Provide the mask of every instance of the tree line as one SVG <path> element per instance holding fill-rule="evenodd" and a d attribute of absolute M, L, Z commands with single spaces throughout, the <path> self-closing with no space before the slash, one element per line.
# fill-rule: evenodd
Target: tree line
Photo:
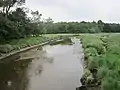
<path fill-rule="evenodd" d="M 103 33 L 101 32 L 106 33 L 119 33 L 120 31 L 120 24 L 110 23 L 105 23 L 100 20 L 98 22 L 92 21 L 94 22 L 84 22 L 86 21 L 78 22 L 60 22 L 48 24 L 48 26 L 46 23 L 46 28 L 45 26 L 47 32 L 45 33 L 56 33 L 54 34 L 59 33 Z"/>
<path fill-rule="evenodd" d="M 54 22 L 51 18 L 45 19 L 41 19 L 42 15 L 39 11 L 35 11 L 29 10 L 29 9 L 22 6 L 23 5 L 25 4 L 25 0 L 0 0 L 0 41 L 4 41 L 8 40 L 24 38 L 31 36 L 38 36 L 44 34 L 48 34 L 65 33 L 94 33 L 107 32 L 105 33 L 112 32 L 120 32 L 120 24 L 110 23 L 105 23 L 100 20 L 97 22 L 83 22 L 85 21 L 79 22 L 60 22 L 54 23 Z"/>

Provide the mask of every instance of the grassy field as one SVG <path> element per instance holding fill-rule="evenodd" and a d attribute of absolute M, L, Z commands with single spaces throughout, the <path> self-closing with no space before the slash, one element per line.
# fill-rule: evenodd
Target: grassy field
<path fill-rule="evenodd" d="M 91 72 L 91 70 L 97 70 L 96 74 L 94 73 L 92 73 L 92 77 L 98 78 L 96 79 L 100 81 L 101 81 L 101 90 L 120 90 L 120 34 L 97 34 L 89 35 L 91 34 L 87 34 L 85 35 L 81 35 L 77 37 L 80 38 L 83 44 L 85 56 L 86 67 L 84 68 L 88 70 Z M 90 75 L 89 73 L 88 77 Z"/>

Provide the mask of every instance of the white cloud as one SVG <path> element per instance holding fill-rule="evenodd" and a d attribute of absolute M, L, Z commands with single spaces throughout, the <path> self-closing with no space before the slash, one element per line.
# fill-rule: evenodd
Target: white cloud
<path fill-rule="evenodd" d="M 36 10 L 38 10 L 44 15 L 42 16 L 46 18 L 49 17 L 53 18 L 54 21 L 81 21 L 85 20 L 90 21 L 94 21 L 92 20 L 96 21 L 100 19 L 107 22 L 120 22 L 120 4 L 119 6 L 120 1 L 118 0 L 27 0 L 26 5 L 28 7 L 31 9 Z"/>

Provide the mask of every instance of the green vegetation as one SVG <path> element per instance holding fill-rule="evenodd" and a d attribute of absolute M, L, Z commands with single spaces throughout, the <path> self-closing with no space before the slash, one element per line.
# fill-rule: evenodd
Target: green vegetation
<path fill-rule="evenodd" d="M 119 90 L 120 88 L 120 58 L 120 35 L 118 34 L 98 34 L 94 35 L 96 34 L 92 35 L 82 35 L 77 37 L 80 38 L 81 38 L 83 45 L 85 53 L 85 61 L 87 66 L 85 68 L 89 70 L 92 74 L 92 76 L 95 80 L 96 78 L 98 83 L 98 81 L 101 81 L 101 90 Z M 96 73 L 93 71 L 96 70 Z M 94 84 L 96 84 L 95 82 Z"/>
<path fill-rule="evenodd" d="M 79 22 L 58 22 L 54 23 L 54 21 L 50 18 L 46 19 L 42 19 L 42 14 L 41 14 L 37 11 L 32 11 L 22 6 L 25 2 L 25 0 L 0 0 L 0 56 L 7 53 L 34 45 L 39 44 L 46 41 L 55 40 L 59 39 L 66 38 L 66 36 L 57 35 L 53 35 L 58 33 L 62 34 L 67 33 L 71 34 L 86 33 L 103 33 L 101 32 L 110 33 L 115 33 L 120 32 L 120 24 L 110 23 L 105 23 L 100 20 L 97 22 L 83 22 L 85 21 Z M 85 56 L 86 68 L 89 69 L 85 71 L 86 75 L 85 78 L 87 78 L 90 80 L 86 83 L 89 84 L 98 84 L 100 80 L 101 82 L 101 86 L 102 90 L 119 90 L 120 88 L 120 38 L 119 40 L 120 36 L 119 34 L 104 34 L 88 35 L 89 34 L 78 36 L 78 38 L 81 38 L 85 52 Z M 45 34 L 52 34 L 50 35 L 43 35 Z M 94 81 L 96 78 L 98 82 Z"/>
<path fill-rule="evenodd" d="M 8 53 L 12 51 L 17 50 L 41 43 L 46 41 L 59 39 L 66 38 L 66 36 L 52 35 L 60 33 L 62 34 L 67 33 L 68 34 L 89 33 L 102 33 L 100 32 L 111 33 L 109 32 L 115 33 L 120 32 L 120 24 L 117 24 L 105 23 L 100 20 L 97 22 L 83 22 L 85 21 L 79 22 L 58 22 L 54 23 L 54 21 L 50 18 L 46 19 L 42 19 L 42 14 L 41 14 L 37 11 L 33 11 L 28 9 L 24 7 L 21 5 L 25 4 L 25 0 L 0 0 L 0 55 L 1 57 L 3 53 Z M 88 35 L 81 35 L 80 37 L 78 36 L 82 40 L 84 49 L 85 49 L 85 58 L 86 64 L 87 62 L 86 68 L 90 70 L 91 74 L 87 70 L 88 76 L 88 77 L 92 75 L 94 77 L 87 83 L 95 83 L 92 81 L 95 78 L 103 83 L 101 85 L 103 90 L 119 90 L 120 86 L 120 76 L 119 78 L 120 72 L 120 59 L 119 61 L 120 55 L 120 36 L 116 34 L 106 34 L 90 35 L 86 34 Z M 45 34 L 52 34 L 50 35 L 43 35 Z"/>
<path fill-rule="evenodd" d="M 46 42 L 52 43 L 51 39 L 52 40 L 55 40 L 53 41 L 60 39 L 67 39 L 68 36 L 64 35 L 65 36 L 57 35 L 45 35 L 36 37 L 31 37 L 23 38 L 18 40 L 14 39 L 15 40 L 5 41 L 7 42 L 1 45 L 0 46 L 0 54 L 4 54 L 9 53 L 13 51 L 20 50 L 21 49 L 35 45 Z"/>
<path fill-rule="evenodd" d="M 120 26 L 119 24 L 115 24 L 105 23 L 100 20 L 97 22 L 92 21 L 94 22 L 83 22 L 85 21 L 79 22 L 61 22 L 53 23 L 53 21 L 47 22 L 46 23 L 45 25 L 44 23 L 44 28 L 43 32 L 46 33 L 51 34 L 55 33 L 53 34 L 62 33 L 76 33 L 74 34 L 81 33 L 102 33 L 100 32 L 108 33 L 112 32 L 113 33 L 120 32 Z"/>
<path fill-rule="evenodd" d="M 0 35 L 0 42 L 1 44 L 5 42 L 8 40 L 19 39 L 28 37 L 33 36 L 38 36 L 44 34 L 49 34 L 66 33 L 92 33 L 109 32 L 120 32 L 120 25 L 118 24 L 105 23 L 100 20 L 97 22 L 83 22 L 85 21 L 79 22 L 58 22 L 54 23 L 54 22 L 50 17 L 46 19 L 42 19 L 42 14 L 38 12 L 40 11 L 36 11 L 28 10 L 30 9 L 22 6 L 24 5 L 26 0 L 0 0 Z"/>

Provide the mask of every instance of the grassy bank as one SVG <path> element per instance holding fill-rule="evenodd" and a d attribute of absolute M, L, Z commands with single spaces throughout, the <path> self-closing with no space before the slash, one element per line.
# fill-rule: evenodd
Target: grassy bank
<path fill-rule="evenodd" d="M 6 43 L 2 44 L 0 44 L 0 56 L 3 56 L 4 54 L 8 54 L 8 53 L 16 51 L 24 48 L 31 47 L 31 46 L 46 42 L 50 42 L 52 40 L 56 40 L 61 39 L 69 37 L 65 35 L 60 36 L 62 35 L 55 35 L 51 34 L 53 35 L 45 35 L 37 37 L 29 37 L 17 40 L 6 41 Z"/>
<path fill-rule="evenodd" d="M 96 84 L 101 81 L 101 84 L 99 83 L 101 87 L 101 90 L 119 90 L 120 88 L 120 57 L 120 35 L 118 34 L 103 34 L 97 35 L 93 34 L 95 35 L 82 35 L 77 38 L 80 38 L 83 44 L 85 55 L 85 59 L 86 65 L 85 70 L 87 71 L 83 77 L 86 77 L 86 79 L 91 76 L 91 80 L 88 82 L 85 83 L 88 84 Z M 97 81 L 94 80 L 96 79 Z"/>

